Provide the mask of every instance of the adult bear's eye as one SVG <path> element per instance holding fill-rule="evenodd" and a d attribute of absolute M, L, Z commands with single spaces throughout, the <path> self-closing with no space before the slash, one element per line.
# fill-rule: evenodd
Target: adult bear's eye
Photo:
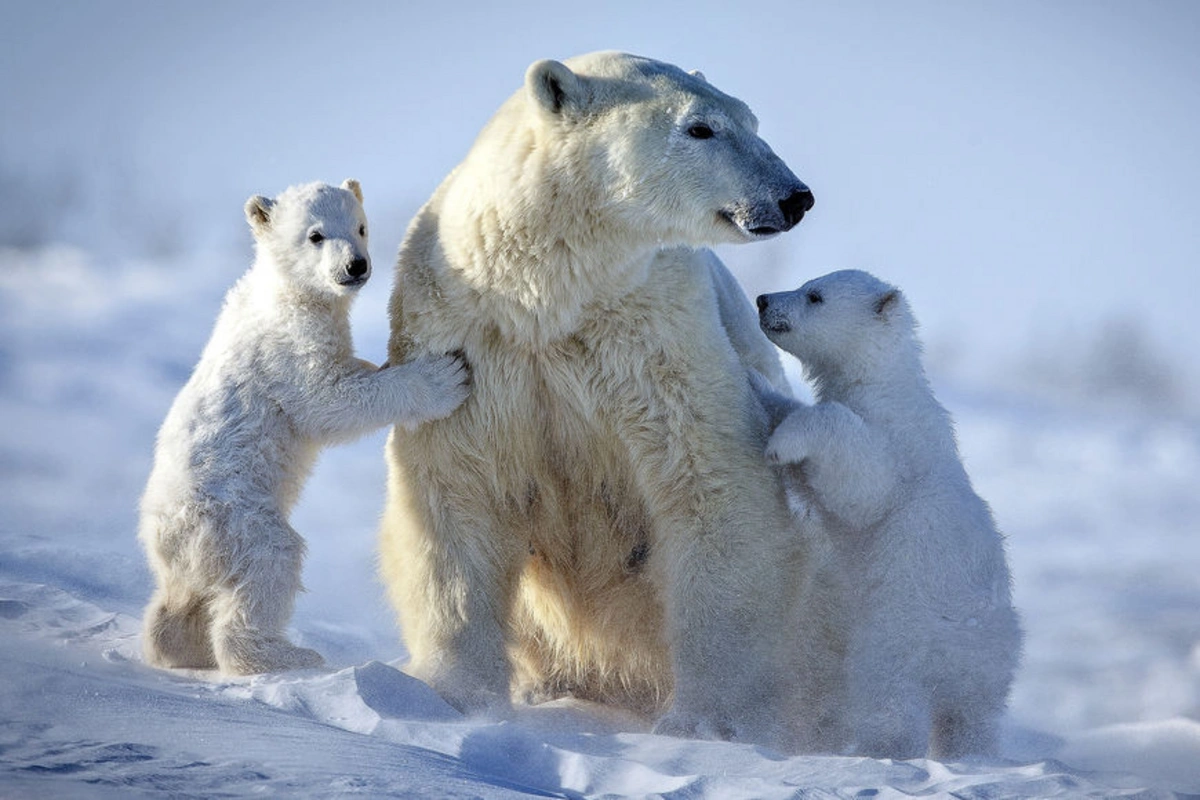
<path fill-rule="evenodd" d="M 809 304 L 818 304 L 823 302 L 823 296 L 817 290 L 811 290 L 805 295 Z"/>
<path fill-rule="evenodd" d="M 687 128 L 687 134 L 691 137 L 697 139 L 708 139 L 714 137 L 714 132 L 712 128 L 706 124 L 702 123 L 696 123 Z"/>
<path fill-rule="evenodd" d="M 309 242 L 315 245 L 321 243 L 325 238 L 319 231 L 314 231 L 309 234 L 308 239 Z"/>
<path fill-rule="evenodd" d="M 358 232 L 361 237 L 365 237 L 366 235 L 366 230 L 365 225 L 360 225 Z"/>

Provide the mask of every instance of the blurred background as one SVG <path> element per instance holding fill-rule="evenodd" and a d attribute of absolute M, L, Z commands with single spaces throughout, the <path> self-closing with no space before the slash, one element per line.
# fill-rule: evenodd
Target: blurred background
<path fill-rule="evenodd" d="M 365 191 L 376 274 L 355 309 L 359 355 L 383 360 L 390 264 L 407 223 L 535 60 L 601 49 L 625 50 L 701 70 L 715 86 L 750 103 L 771 146 L 816 193 L 816 208 L 794 232 L 769 242 L 719 250 L 752 297 L 843 267 L 867 269 L 905 289 L 920 320 L 934 383 L 956 417 L 968 466 L 1007 532 L 1031 641 L 1013 705 L 1018 721 L 1049 731 L 1179 715 L 1200 716 L 1200 382 L 1197 358 L 1200 231 L 1195 212 L 1200 163 L 1200 3 L 1083 1 L 915 2 L 604 3 L 206 2 L 0 0 L 0 415 L 0 573 L 62 584 L 137 612 L 150 587 L 132 531 L 157 425 L 196 360 L 224 292 L 252 260 L 243 201 L 302 181 L 359 178 Z M 382 487 L 382 434 L 325 456 L 295 520 L 313 546 L 297 623 L 303 635 L 345 658 L 402 655 L 369 562 Z"/>
<path fill-rule="evenodd" d="M 358 176 L 366 189 L 376 259 L 387 264 L 412 213 L 463 154 L 493 109 L 517 87 L 530 61 L 616 48 L 703 70 L 713 83 L 752 105 L 764 136 L 817 195 L 817 209 L 800 230 L 765 246 L 729 248 L 722 254 L 745 279 L 749 293 L 785 287 L 833 268 L 862 267 L 901 285 L 911 296 L 938 367 L 1092 394 L 1136 395 L 1135 400 L 1194 404 L 1195 375 L 1179 368 L 1199 330 L 1194 313 L 1200 238 L 1193 211 L 1200 174 L 1200 9 L 1192 2 L 885 2 L 735 4 L 705 0 L 685 4 L 644 2 L 576 3 L 213 2 L 202 5 L 140 1 L 3 0 L 5 26 L 0 35 L 0 245 L 26 247 L 49 242 L 76 244 L 101 262 L 139 257 L 165 264 L 178 254 L 228 251 L 231 277 L 249 253 L 240 204 L 252 193 L 274 194 L 293 182 Z"/>

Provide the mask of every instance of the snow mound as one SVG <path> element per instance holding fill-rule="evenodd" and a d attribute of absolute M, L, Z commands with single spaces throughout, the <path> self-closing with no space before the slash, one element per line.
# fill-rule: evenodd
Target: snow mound
<path fill-rule="evenodd" d="M 464 718 L 422 683 L 379 661 L 334 671 L 315 670 L 226 681 L 206 672 L 162 672 L 145 667 L 136 657 L 137 621 L 44 586 L 0 581 L 0 632 L 6 645 L 0 658 L 0 707 L 7 709 L 0 731 L 0 785 L 9 795 L 42 797 L 239 796 L 273 794 L 290 796 L 585 797 L 651 796 L 673 798 L 899 797 L 916 795 L 1066 797 L 1168 797 L 1148 781 L 1123 775 L 1085 772 L 1048 757 L 1022 763 L 996 761 L 944 764 L 928 760 L 898 762 L 836 757 L 784 757 L 761 748 L 726 743 L 679 740 L 637 732 L 637 722 L 583 703 L 559 703 L 519 710 L 510 719 Z M 1186 719 L 1128 729 L 1104 730 L 1070 744 L 1061 755 L 1073 764 L 1146 771 L 1180 781 L 1175 788 L 1195 787 L 1196 768 L 1186 757 L 1200 741 L 1200 725 Z M 1130 760 L 1123 766 L 1108 760 L 1114 752 Z"/>

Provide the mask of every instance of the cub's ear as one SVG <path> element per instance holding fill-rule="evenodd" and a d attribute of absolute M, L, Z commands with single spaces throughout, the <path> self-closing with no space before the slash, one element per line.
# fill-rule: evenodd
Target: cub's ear
<path fill-rule="evenodd" d="M 363 195 L 359 181 L 352 179 L 347 179 L 341 184 L 341 188 L 348 190 L 355 196 L 360 204 L 363 203 Z"/>
<path fill-rule="evenodd" d="M 270 218 L 275 202 L 269 198 L 259 195 L 255 195 L 248 199 L 244 207 L 245 215 L 253 233 L 257 236 L 270 229 Z"/>
<path fill-rule="evenodd" d="M 877 298 L 874 308 L 876 315 L 886 319 L 899 305 L 899 294 L 898 290 L 893 289 L 886 292 Z"/>
<path fill-rule="evenodd" d="M 693 77 L 694 77 L 703 82 L 707 83 L 707 80 L 704 74 L 700 70 L 696 69 L 692 70 L 687 73 Z"/>
<path fill-rule="evenodd" d="M 552 115 L 559 115 L 568 110 L 579 110 L 587 105 L 586 89 L 582 80 L 565 65 L 558 61 L 546 59 L 533 63 L 526 72 L 525 85 L 529 94 L 540 107 Z"/>

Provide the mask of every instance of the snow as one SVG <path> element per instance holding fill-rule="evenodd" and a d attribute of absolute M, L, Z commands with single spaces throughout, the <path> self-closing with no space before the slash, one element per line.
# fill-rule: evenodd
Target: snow
<path fill-rule="evenodd" d="M 1192 3 L 1046 3 L 764 4 L 753 13 L 721 0 L 695 0 L 681 26 L 679 4 L 618 0 L 604 8 L 536 0 L 519 16 L 504 4 L 466 4 L 450 15 L 438 4 L 346 2 L 333 19 L 327 2 L 207 3 L 204 9 L 121 0 L 89 5 L 0 0 L 6 23 L 0 55 L 0 574 L 0 798 L 631 796 L 697 798 L 952 795 L 959 797 L 1151 797 L 1200 792 L 1200 380 L 1193 351 L 1200 325 L 1194 310 L 1200 242 L 1192 195 L 1200 178 L 1199 7 Z M 138 621 L 152 584 L 135 536 L 137 498 L 148 473 L 155 431 L 199 354 L 225 291 L 251 260 L 241 209 L 244 198 L 306 180 L 363 180 L 377 265 L 389 263 L 412 211 L 454 164 L 533 59 L 618 47 L 696 68 L 756 109 L 771 145 L 816 192 L 818 205 L 798 230 L 773 242 L 721 251 L 752 297 L 840 267 L 866 268 L 905 288 L 921 321 L 939 397 L 955 415 L 967 468 L 1005 530 L 1028 642 L 1005 724 L 1002 760 L 953 764 L 781 755 L 748 746 L 660 738 L 613 710 L 566 702 L 517 711 L 510 719 L 464 719 L 400 670 L 405 654 L 374 569 L 376 521 L 383 504 L 383 432 L 325 453 L 292 521 L 311 546 L 292 634 L 327 657 L 328 669 L 227 681 L 208 674 L 149 670 L 139 659 Z M 380 269 L 355 308 L 355 337 L 364 358 L 384 358 L 388 271 Z"/>
<path fill-rule="evenodd" d="M 136 498 L 148 471 L 154 431 L 207 335 L 224 290 L 250 256 L 196 256 L 170 263 L 103 261 L 71 247 L 0 252 L 0 412 L 7 421 L 0 450 L 0 795 L 19 797 L 245 796 L 266 793 L 293 796 L 656 796 L 697 798 L 952 794 L 959 796 L 1153 796 L 1200 791 L 1200 545 L 1193 524 L 1200 515 L 1200 423 L 1187 415 L 1056 403 L 945 381 L 939 395 L 955 414 L 967 466 L 1006 532 L 1029 642 L 1006 723 L 1003 760 L 952 764 L 806 756 L 788 757 L 745 745 L 677 740 L 650 735 L 642 722 L 610 709 L 570 701 L 517 710 L 509 719 L 464 718 L 422 684 L 398 671 L 405 655 L 374 572 L 374 524 L 383 502 L 382 434 L 325 452 L 293 521 L 310 542 L 306 584 L 292 628 L 297 641 L 323 651 L 328 668 L 230 681 L 202 672 L 152 670 L 140 662 L 138 618 L 152 585 L 134 534 Z M 367 286 L 354 322 L 360 353 L 379 359 L 386 337 L 386 280 Z"/>
<path fill-rule="evenodd" d="M 376 660 L 343 669 L 221 682 L 198 675 L 158 672 L 136 662 L 137 619 L 107 612 L 54 588 L 5 582 L 0 583 L 0 623 L 6 647 L 0 661 L 0 705 L 5 711 L 0 733 L 0 789 L 6 797 L 272 796 L 465 797 L 589 797 L 786 798 L 798 796 L 880 797 L 949 794 L 959 797 L 1029 796 L 1168 796 L 1146 788 L 1147 780 L 1103 771 L 1087 773 L 1044 756 L 1017 762 L 942 764 L 931 761 L 896 762 L 834 757 L 784 757 L 745 745 L 674 740 L 638 732 L 618 732 L 621 720 L 605 720 L 603 710 L 563 705 L 525 710 L 509 720 L 464 719 L 421 683 Z M 1180 719 L 1122 730 L 1105 729 L 1074 744 L 1079 759 L 1111 771 L 1108 753 L 1120 752 L 1127 767 L 1140 767 L 1179 787 L 1195 786 L 1196 768 L 1188 763 L 1200 742 L 1200 725 Z"/>

